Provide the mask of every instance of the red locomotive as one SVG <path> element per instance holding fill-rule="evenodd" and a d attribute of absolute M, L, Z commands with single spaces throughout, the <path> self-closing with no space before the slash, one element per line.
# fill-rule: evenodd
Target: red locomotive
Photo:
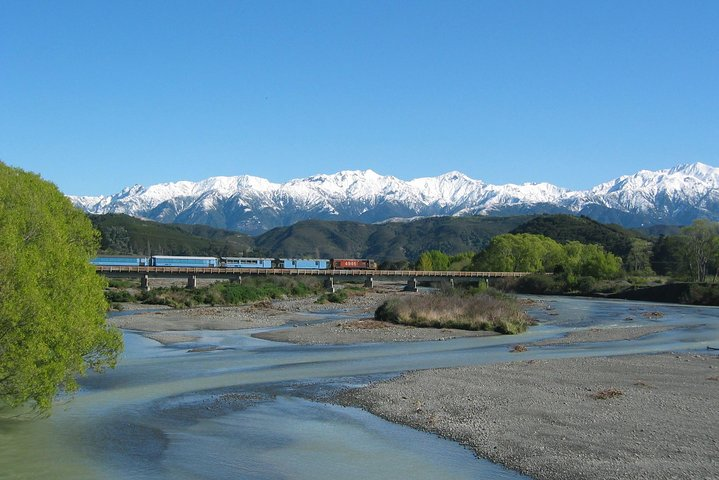
<path fill-rule="evenodd" d="M 377 264 L 374 260 L 366 259 L 331 259 L 331 269 L 352 269 L 373 270 L 377 270 Z"/>

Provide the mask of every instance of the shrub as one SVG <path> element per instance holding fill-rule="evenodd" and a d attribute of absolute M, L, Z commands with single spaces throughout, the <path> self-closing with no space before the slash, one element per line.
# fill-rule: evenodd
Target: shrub
<path fill-rule="evenodd" d="M 235 305 L 287 297 L 288 296 L 306 296 L 318 292 L 320 288 L 317 280 L 291 279 L 284 278 L 272 279 L 263 278 L 259 279 L 248 279 L 241 284 L 237 283 L 222 282 L 199 288 L 191 289 L 175 286 L 168 288 L 157 288 L 147 292 L 142 292 L 136 299 L 144 303 L 166 305 L 176 308 L 192 307 L 198 305 Z"/>
<path fill-rule="evenodd" d="M 589 276 L 584 276 L 578 278 L 576 282 L 576 288 L 580 293 L 587 294 L 595 291 L 596 287 L 596 281 L 593 277 Z"/>
<path fill-rule="evenodd" d="M 348 295 L 344 288 L 335 292 L 322 294 L 317 300 L 316 302 L 321 304 L 329 302 L 332 303 L 343 303 L 348 299 Z"/>
<path fill-rule="evenodd" d="M 522 333 L 532 322 L 531 318 L 521 309 L 514 299 L 491 292 L 474 295 L 464 295 L 440 293 L 405 297 L 388 300 L 378 307 L 375 313 L 375 319 L 396 323 L 421 327 L 466 329 L 467 330 L 487 330 L 507 334 Z"/>
<path fill-rule="evenodd" d="M 131 302 L 136 298 L 126 290 L 108 289 L 110 290 L 105 290 L 105 297 L 109 303 L 125 302 Z"/>
<path fill-rule="evenodd" d="M 521 293 L 536 294 L 556 293 L 557 289 L 557 286 L 553 277 L 542 274 L 534 274 L 522 277 L 518 279 L 515 285 L 516 291 Z"/>
<path fill-rule="evenodd" d="M 591 395 L 593 399 L 603 400 L 617 397 L 623 395 L 623 391 L 613 388 L 602 390 Z"/>

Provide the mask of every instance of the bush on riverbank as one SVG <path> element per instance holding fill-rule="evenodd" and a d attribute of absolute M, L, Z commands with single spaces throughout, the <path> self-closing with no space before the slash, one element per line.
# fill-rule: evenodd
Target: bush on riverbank
<path fill-rule="evenodd" d="M 345 303 L 347 299 L 351 297 L 362 296 L 366 295 L 366 290 L 362 287 L 348 286 L 331 293 L 324 293 L 318 297 L 316 303 L 320 304 L 331 303 Z"/>
<path fill-rule="evenodd" d="M 652 286 L 641 288 L 633 288 L 625 290 L 609 296 L 611 298 L 618 298 L 632 300 L 677 303 L 693 305 L 711 305 L 715 306 L 719 305 L 719 284 L 679 283 L 669 283 L 664 285 Z"/>
<path fill-rule="evenodd" d="M 505 334 L 514 334 L 524 332 L 533 322 L 514 299 L 489 290 L 475 295 L 465 295 L 449 292 L 443 292 L 390 299 L 379 306 L 375 313 L 375 319 L 401 324 L 423 327 L 494 331 Z"/>

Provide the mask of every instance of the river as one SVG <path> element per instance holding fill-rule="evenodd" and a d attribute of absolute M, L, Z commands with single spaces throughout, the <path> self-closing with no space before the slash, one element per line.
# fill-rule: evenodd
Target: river
<path fill-rule="evenodd" d="M 339 388 L 358 386 L 408 370 L 542 358 L 678 351 L 703 351 L 719 342 L 718 308 L 574 298 L 550 297 L 542 299 L 550 308 L 537 308 L 531 312 L 541 323 L 523 335 L 468 338 L 430 342 L 369 344 L 342 346 L 301 346 L 277 343 L 251 338 L 252 331 L 199 331 L 199 341 L 166 347 L 137 333 L 125 331 L 126 350 L 117 368 L 100 375 L 92 374 L 82 380 L 82 389 L 71 399 L 59 399 L 50 418 L 6 418 L 0 421 L 0 479 L 54 478 L 59 479 L 335 479 L 402 478 L 425 479 L 520 479 L 524 476 L 476 457 L 458 444 L 382 420 L 358 409 L 337 406 L 325 401 Z M 576 328 L 657 325 L 673 328 L 635 340 L 532 348 L 518 357 L 509 346 L 561 335 Z"/>

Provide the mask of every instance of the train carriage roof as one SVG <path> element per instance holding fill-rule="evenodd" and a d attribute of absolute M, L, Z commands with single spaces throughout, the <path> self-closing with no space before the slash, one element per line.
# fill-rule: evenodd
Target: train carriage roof
<path fill-rule="evenodd" d="M 176 260 L 184 260 L 182 259 L 191 260 L 214 260 L 218 259 L 215 257 L 207 257 L 185 256 L 171 256 L 155 255 L 151 258 L 159 259 Z"/>

